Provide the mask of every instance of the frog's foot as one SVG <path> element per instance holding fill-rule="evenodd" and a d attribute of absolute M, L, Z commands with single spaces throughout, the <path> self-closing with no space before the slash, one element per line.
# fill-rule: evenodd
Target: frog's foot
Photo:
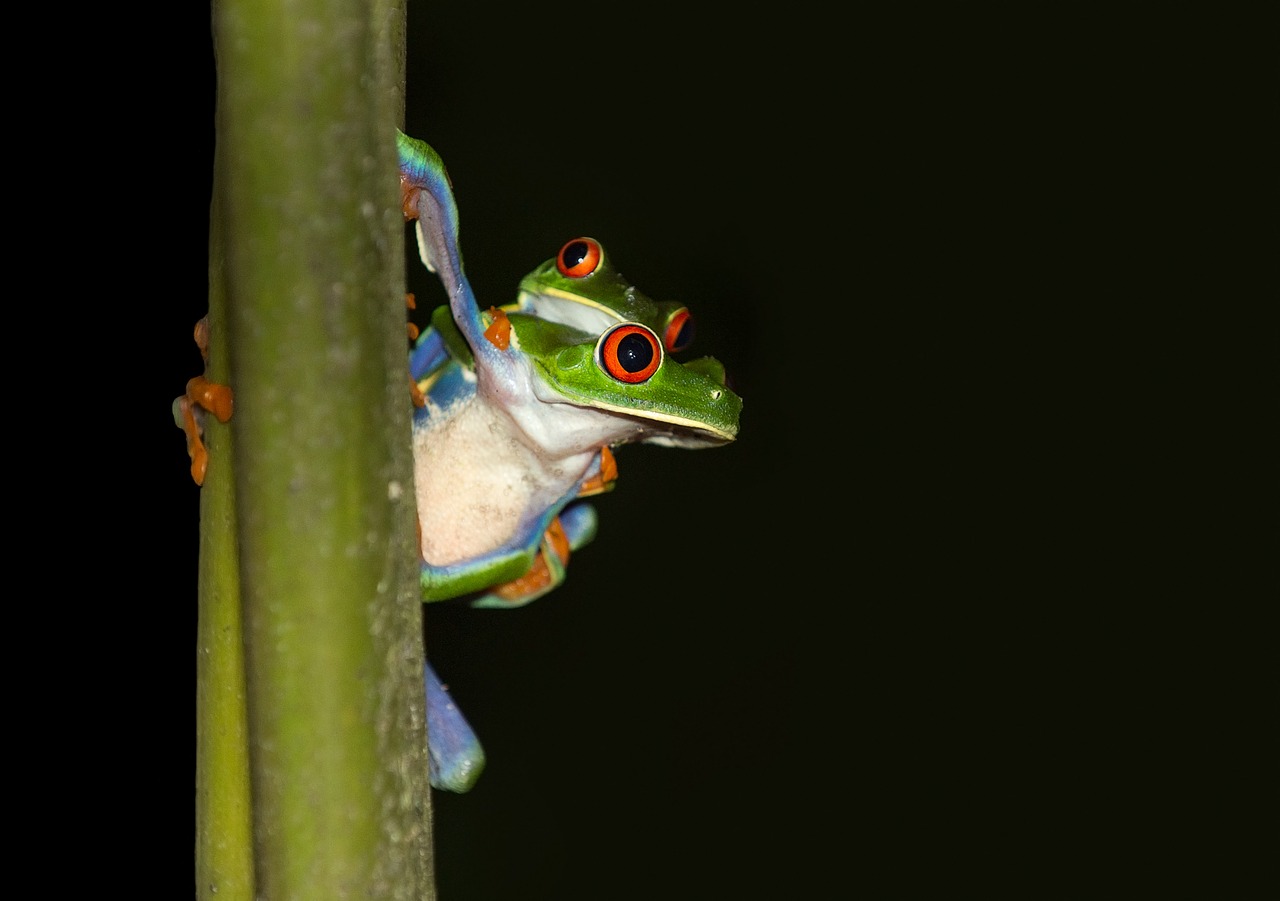
<path fill-rule="evenodd" d="M 560 523 L 566 534 L 572 551 L 578 551 L 593 540 L 597 532 L 598 517 L 593 504 L 581 501 L 573 501 L 560 514 Z"/>
<path fill-rule="evenodd" d="M 475 734 L 428 662 L 424 667 L 424 680 L 426 703 L 429 779 L 432 787 L 455 792 L 466 792 L 473 787 L 485 765 L 484 751 Z"/>
<path fill-rule="evenodd" d="M 231 417 L 233 409 L 233 395 L 231 389 L 227 386 L 210 382 L 202 375 L 189 380 L 185 394 L 175 401 L 175 415 L 186 435 L 188 453 L 191 459 L 191 475 L 197 485 L 202 485 L 207 470 L 208 453 L 203 441 L 202 411 L 210 411 L 220 422 L 227 423 Z"/>
<path fill-rule="evenodd" d="M 544 534 L 541 547 L 528 571 L 520 577 L 495 586 L 482 596 L 471 602 L 474 607 L 505 608 L 522 606 L 542 596 L 563 582 L 572 544 L 559 516 L 552 521 Z"/>
<path fill-rule="evenodd" d="M 173 411 L 176 425 L 183 429 L 186 436 L 187 449 L 191 462 L 190 472 L 197 485 L 202 485 L 208 462 L 208 453 L 202 439 L 201 411 L 192 402 L 188 396 L 183 395 L 174 400 Z"/>
<path fill-rule="evenodd" d="M 209 411 L 222 423 L 228 422 L 233 413 L 233 393 L 229 386 L 210 382 L 203 374 L 188 380 L 185 394 L 175 400 L 173 409 L 176 423 L 186 434 L 188 452 L 191 459 L 191 474 L 197 485 L 202 485 L 207 468 L 208 453 L 203 441 L 203 411 Z M 207 315 L 196 322 L 193 336 L 207 368 L 209 356 L 209 325 Z"/>
<path fill-rule="evenodd" d="M 606 445 L 600 448 L 599 472 L 584 481 L 577 496 L 584 497 L 598 494 L 612 489 L 617 478 L 618 472 L 615 458 L 610 448 Z"/>
<path fill-rule="evenodd" d="M 416 340 L 419 335 L 419 327 L 411 321 L 407 323 L 408 336 L 411 341 Z M 406 292 L 405 296 L 406 304 L 406 308 L 411 311 L 416 309 L 416 296 L 411 292 Z"/>
<path fill-rule="evenodd" d="M 499 350 L 506 350 L 510 344 L 511 324 L 506 312 L 496 307 L 491 306 L 487 312 L 492 317 L 492 321 L 484 331 L 485 338 Z"/>
<path fill-rule="evenodd" d="M 411 373 L 409 378 L 411 399 L 416 408 L 423 408 L 426 404 L 426 397 Z M 410 321 L 407 325 L 408 336 L 411 342 L 418 338 L 420 333 L 417 325 Z M 414 294 L 406 291 L 406 307 L 410 310 L 416 310 L 416 299 Z"/>
<path fill-rule="evenodd" d="M 418 196 L 421 190 L 420 186 L 412 184 L 409 178 L 402 172 L 400 176 L 400 180 L 402 203 L 402 211 L 406 222 L 415 220 L 419 218 Z"/>

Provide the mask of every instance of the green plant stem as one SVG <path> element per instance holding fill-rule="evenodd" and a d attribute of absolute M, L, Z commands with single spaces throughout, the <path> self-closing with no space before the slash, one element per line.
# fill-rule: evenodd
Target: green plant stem
<path fill-rule="evenodd" d="M 254 886 L 248 733 L 234 493 L 232 447 L 227 428 L 208 415 L 204 438 L 211 457 L 202 491 L 197 642 L 197 751 L 196 802 L 197 822 L 196 869 L 197 897 L 253 901 Z M 211 324 L 208 377 L 224 385 L 228 381 L 226 311 L 220 218 L 216 193 L 211 218 L 209 320 Z"/>
<path fill-rule="evenodd" d="M 235 413 L 226 433 L 209 419 L 211 465 L 202 502 L 197 885 L 200 898 L 434 898 L 423 706 L 422 651 L 405 348 L 403 227 L 396 181 L 395 128 L 403 118 L 403 9 L 387 2 L 218 0 L 214 7 L 218 101 L 211 258 L 211 377 L 233 386 Z"/>

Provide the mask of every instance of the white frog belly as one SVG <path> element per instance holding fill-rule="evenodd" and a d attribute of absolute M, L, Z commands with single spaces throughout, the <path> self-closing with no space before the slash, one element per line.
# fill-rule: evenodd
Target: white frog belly
<path fill-rule="evenodd" d="M 519 439 L 519 433 L 509 417 L 474 396 L 414 429 L 415 478 L 423 558 L 437 567 L 485 554 L 509 541 L 529 514 L 540 512 L 560 498 L 583 477 L 593 458 L 593 451 L 553 457 L 533 449 Z"/>

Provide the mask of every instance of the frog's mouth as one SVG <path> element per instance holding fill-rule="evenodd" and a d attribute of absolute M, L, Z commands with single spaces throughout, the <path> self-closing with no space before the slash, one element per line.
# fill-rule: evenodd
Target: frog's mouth
<path fill-rule="evenodd" d="M 742 399 L 726 385 L 723 366 L 712 357 L 703 357 L 664 371 L 665 390 L 659 395 L 639 387 L 632 391 L 622 389 L 607 397 L 591 393 L 555 377 L 556 373 L 546 373 L 555 386 L 542 400 L 565 403 L 606 414 L 617 422 L 627 421 L 632 427 L 620 429 L 619 443 L 649 443 L 682 448 L 701 448 L 718 446 L 734 441 L 738 433 Z"/>
<path fill-rule="evenodd" d="M 654 410 L 638 413 L 632 409 L 596 402 L 593 406 L 636 421 L 637 435 L 632 441 L 690 449 L 720 446 L 735 441 L 738 431 L 736 413 L 731 424 L 712 424 Z"/>

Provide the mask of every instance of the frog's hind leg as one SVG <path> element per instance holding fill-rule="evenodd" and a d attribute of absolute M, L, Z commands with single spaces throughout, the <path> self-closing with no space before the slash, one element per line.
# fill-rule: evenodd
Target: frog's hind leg
<path fill-rule="evenodd" d="M 471 601 L 471 606 L 479 608 L 504 609 L 523 606 L 548 593 L 564 581 L 570 552 L 579 550 L 596 536 L 598 518 L 594 508 L 586 502 L 575 502 L 566 507 L 552 522 L 544 534 L 542 544 L 531 567 L 523 576 L 495 586 L 484 594 Z"/>
<path fill-rule="evenodd" d="M 549 592 L 563 582 L 572 545 L 562 523 L 562 516 L 553 519 L 543 535 L 541 545 L 529 569 L 522 575 L 509 581 L 495 585 L 482 595 L 471 601 L 471 606 L 481 608 L 506 609 L 525 605 Z"/>
<path fill-rule="evenodd" d="M 588 544 L 594 539 L 597 530 L 598 516 L 592 504 L 584 502 L 575 502 L 566 507 L 560 514 L 560 523 L 567 537 L 571 551 L 576 551 Z"/>
<path fill-rule="evenodd" d="M 455 704 L 428 661 L 424 666 L 424 683 L 426 698 L 429 780 L 434 788 L 456 792 L 466 792 L 473 786 L 484 768 L 485 758 L 483 748 L 472 729 Z"/>

